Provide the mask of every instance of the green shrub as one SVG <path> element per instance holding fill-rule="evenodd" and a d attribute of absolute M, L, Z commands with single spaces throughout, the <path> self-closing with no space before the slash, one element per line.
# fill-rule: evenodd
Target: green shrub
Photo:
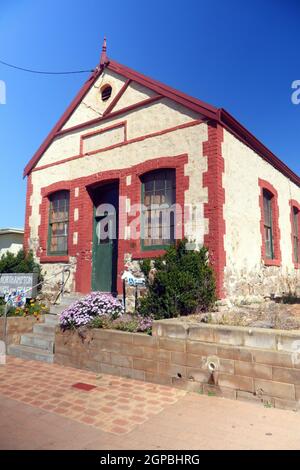
<path fill-rule="evenodd" d="M 38 273 L 38 282 L 42 282 L 41 268 L 39 264 L 35 262 L 32 250 L 27 253 L 26 254 L 24 250 L 20 250 L 17 254 L 15 254 L 8 252 L 2 255 L 0 259 L 0 273 L 31 273 L 35 272 Z"/>
<path fill-rule="evenodd" d="M 151 266 L 148 260 L 141 263 L 141 269 L 147 277 L 146 284 L 148 291 L 146 295 L 140 299 L 138 310 L 141 315 L 153 315 L 155 319 L 169 318 L 194 313 L 198 311 L 205 311 L 213 304 L 216 299 L 215 290 L 215 281 L 213 271 L 208 262 L 208 253 L 205 247 L 201 248 L 199 252 L 187 249 L 187 240 L 182 240 L 175 246 L 170 247 L 163 256 L 155 260 L 153 264 L 155 274 L 152 280 L 149 276 Z"/>

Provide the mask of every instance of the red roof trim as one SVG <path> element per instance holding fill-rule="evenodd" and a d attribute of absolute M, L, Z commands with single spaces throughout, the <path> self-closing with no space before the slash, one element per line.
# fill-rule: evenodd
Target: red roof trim
<path fill-rule="evenodd" d="M 261 156 L 265 160 L 282 173 L 286 176 L 297 185 L 300 186 L 300 177 L 295 173 L 273 153 L 261 142 L 232 116 L 225 110 L 221 108 L 219 111 L 219 121 L 223 126 L 225 128 Z"/>
<path fill-rule="evenodd" d="M 57 133 L 64 125 L 91 87 L 102 72 L 104 67 L 100 67 L 95 70 L 84 84 L 78 93 L 69 106 L 50 132 L 47 137 L 39 148 L 34 155 L 25 168 L 23 175 L 24 177 L 28 175 L 38 162 L 43 154 L 47 149 L 52 142 L 55 137 Z"/>
<path fill-rule="evenodd" d="M 226 129 L 261 156 L 265 160 L 300 187 L 300 177 L 295 173 L 232 116 L 228 112 L 222 108 L 218 109 L 206 103 L 170 87 L 160 82 L 150 78 L 112 60 L 107 63 L 97 68 L 84 85 L 58 122 L 25 168 L 24 173 L 24 177 L 30 173 L 53 140 L 58 134 L 62 134 L 62 127 L 74 111 L 95 81 L 106 67 L 110 70 L 144 86 L 154 91 L 164 97 L 168 98 L 201 115 L 201 117 L 218 122 Z M 85 127 L 85 126 L 109 117 L 113 117 L 115 113 L 111 113 L 102 117 L 75 127 Z M 121 113 L 126 109 L 117 111 Z M 67 132 L 73 128 L 71 128 L 65 131 Z"/>
<path fill-rule="evenodd" d="M 108 63 L 108 69 L 113 71 L 118 74 L 120 74 L 158 93 L 179 103 L 188 108 L 193 110 L 198 113 L 202 114 L 209 119 L 215 119 L 217 116 L 217 108 L 170 87 L 158 81 L 148 77 L 135 71 L 112 60 Z"/>

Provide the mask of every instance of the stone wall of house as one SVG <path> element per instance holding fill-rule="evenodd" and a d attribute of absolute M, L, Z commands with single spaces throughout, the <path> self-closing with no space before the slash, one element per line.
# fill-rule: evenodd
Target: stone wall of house
<path fill-rule="evenodd" d="M 225 191 L 224 216 L 226 227 L 224 241 L 226 256 L 225 279 L 225 289 L 227 297 L 235 301 L 251 301 L 255 299 L 261 299 L 272 294 L 279 295 L 292 291 L 300 291 L 300 270 L 295 268 L 293 261 L 292 250 L 290 208 L 290 200 L 300 201 L 300 188 L 225 129 L 222 150 L 225 166 L 223 177 L 223 184 Z M 265 266 L 262 260 L 261 210 L 259 202 L 260 189 L 259 184 L 259 178 L 269 182 L 278 192 L 279 221 L 281 261 L 280 266 Z"/>
<path fill-rule="evenodd" d="M 57 328 L 55 363 L 85 369 L 183 388 L 190 391 L 213 394 L 233 399 L 249 400 L 277 407 L 298 410 L 300 406 L 300 332 L 261 329 L 185 323 L 175 320 L 163 320 L 154 323 L 153 336 L 108 330 L 88 330 L 80 333 L 72 331 L 62 332 Z"/>

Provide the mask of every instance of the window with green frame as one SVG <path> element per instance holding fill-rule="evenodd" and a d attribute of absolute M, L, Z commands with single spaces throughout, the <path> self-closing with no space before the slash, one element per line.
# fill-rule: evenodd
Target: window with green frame
<path fill-rule="evenodd" d="M 50 197 L 49 223 L 48 246 L 48 254 L 53 255 L 68 255 L 68 242 L 69 220 L 69 191 L 64 190 L 53 193 Z"/>
<path fill-rule="evenodd" d="M 293 224 L 293 243 L 294 259 L 295 263 L 299 263 L 300 259 L 300 226 L 299 222 L 300 216 L 300 212 L 298 208 L 293 206 L 292 208 Z"/>
<path fill-rule="evenodd" d="M 274 244 L 273 221 L 273 194 L 268 191 L 269 190 L 263 189 L 263 196 L 264 218 L 264 224 L 265 242 L 265 246 L 266 258 L 271 259 L 275 259 Z"/>
<path fill-rule="evenodd" d="M 141 246 L 143 250 L 159 249 L 163 249 L 175 242 L 175 220 L 174 207 L 172 207 L 176 202 L 176 173 L 174 169 L 163 169 L 153 171 L 145 174 L 141 177 L 142 187 L 142 195 L 141 200 L 142 204 L 141 217 Z"/>

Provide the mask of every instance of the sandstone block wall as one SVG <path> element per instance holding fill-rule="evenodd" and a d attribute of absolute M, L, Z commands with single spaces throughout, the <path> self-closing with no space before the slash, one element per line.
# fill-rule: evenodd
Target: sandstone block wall
<path fill-rule="evenodd" d="M 29 316 L 27 317 L 8 317 L 7 320 L 6 332 L 7 344 L 19 344 L 21 335 L 23 334 L 32 332 L 34 324 L 38 322 L 34 316 Z M 4 341 L 4 319 L 3 316 L 0 320 L 0 340 Z M 41 322 L 44 320 L 38 320 Z"/>
<path fill-rule="evenodd" d="M 300 405 L 300 362 L 297 351 L 300 350 L 300 332 L 289 332 L 278 330 L 251 329 L 236 327 L 184 324 L 178 321 L 164 320 L 155 323 L 152 336 L 108 330 L 90 330 L 80 337 L 77 332 L 69 331 L 63 333 L 57 328 L 56 335 L 56 344 L 55 363 L 85 369 L 178 387 L 194 392 L 213 394 L 229 398 L 252 400 L 281 408 L 298 409 Z M 212 374 L 208 368 L 211 363 L 215 364 L 216 371 Z"/>

